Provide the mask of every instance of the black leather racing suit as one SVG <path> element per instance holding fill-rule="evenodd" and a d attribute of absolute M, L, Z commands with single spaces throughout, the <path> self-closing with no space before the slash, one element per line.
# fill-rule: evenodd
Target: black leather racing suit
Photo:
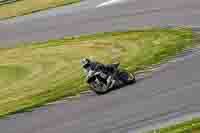
<path fill-rule="evenodd" d="M 112 78 L 116 79 L 117 69 L 119 65 L 120 64 L 103 64 L 98 62 L 92 61 L 91 60 L 87 68 L 83 68 L 85 69 L 86 73 L 90 70 L 97 71 L 101 71 L 108 75 L 114 77 Z M 107 83 L 106 79 L 105 81 L 102 82 Z"/>

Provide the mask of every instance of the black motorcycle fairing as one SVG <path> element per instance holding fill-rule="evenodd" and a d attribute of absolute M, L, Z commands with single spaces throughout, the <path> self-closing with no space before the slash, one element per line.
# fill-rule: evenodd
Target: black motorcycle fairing
<path fill-rule="evenodd" d="M 101 77 L 101 74 L 97 74 L 99 75 L 95 75 L 87 79 L 87 83 L 89 84 L 97 79 L 101 82 L 104 82 L 102 83 L 107 84 L 107 75 L 106 78 Z"/>

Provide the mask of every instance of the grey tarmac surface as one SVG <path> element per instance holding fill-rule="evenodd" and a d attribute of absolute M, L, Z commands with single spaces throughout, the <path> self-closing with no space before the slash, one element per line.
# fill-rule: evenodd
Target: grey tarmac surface
<path fill-rule="evenodd" d="M 3 133 L 124 133 L 135 132 L 139 129 L 155 123 L 161 123 L 181 117 L 188 114 L 198 113 L 200 110 L 199 98 L 200 90 L 200 54 L 199 49 L 195 51 L 168 63 L 154 72 L 149 76 L 143 79 L 138 80 L 136 84 L 114 91 L 102 96 L 88 96 L 78 99 L 70 101 L 65 101 L 35 109 L 33 112 L 28 112 L 14 115 L 0 121 L 0 132 Z M 21 17 L 15 19 L 2 21 L 0 23 L 0 38 L 2 47 L 11 47 L 22 41 L 26 42 L 33 41 L 43 41 L 50 38 L 61 37 L 65 35 L 72 35 L 106 31 L 125 30 L 130 28 L 157 25 L 191 25 L 198 26 L 200 19 L 200 1 L 194 0 L 175 0 L 171 2 L 164 0 L 138 0 L 134 1 L 130 0 L 123 3 L 115 4 L 111 6 L 96 8 L 102 1 L 93 0 L 90 6 L 90 1 L 83 1 L 83 3 L 39 13 L 41 16 L 37 15 Z M 75 11 L 69 11 L 73 6 Z"/>
<path fill-rule="evenodd" d="M 91 34 L 91 33 L 100 32 L 122 30 L 133 29 L 138 27 L 151 26 L 179 25 L 189 25 L 198 26 L 200 22 L 200 1 L 196 0 L 174 0 L 171 2 L 164 0 L 122 0 L 122 3 L 97 8 L 95 7 L 107 0 L 86 0 L 82 3 L 60 8 L 49 11 L 45 11 L 35 14 L 31 16 L 25 16 L 3 21 L 0 21 L 0 41 L 1 39 L 0 47 L 11 47 L 23 42 L 24 43 L 26 42 L 43 41 L 54 38 L 59 38 L 68 35 Z"/>

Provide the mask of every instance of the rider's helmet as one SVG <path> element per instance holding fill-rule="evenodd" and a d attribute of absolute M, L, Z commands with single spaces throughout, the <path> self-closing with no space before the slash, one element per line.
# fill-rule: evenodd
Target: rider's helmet
<path fill-rule="evenodd" d="M 83 68 L 88 68 L 90 65 L 90 60 L 87 58 L 83 58 L 83 60 L 82 58 L 80 62 Z"/>

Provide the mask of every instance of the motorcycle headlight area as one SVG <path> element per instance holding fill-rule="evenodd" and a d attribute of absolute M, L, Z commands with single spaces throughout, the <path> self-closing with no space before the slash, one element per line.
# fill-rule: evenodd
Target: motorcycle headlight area
<path fill-rule="evenodd" d="M 96 77 L 94 76 L 92 77 L 90 77 L 87 81 L 87 83 L 90 83 L 96 80 Z"/>

